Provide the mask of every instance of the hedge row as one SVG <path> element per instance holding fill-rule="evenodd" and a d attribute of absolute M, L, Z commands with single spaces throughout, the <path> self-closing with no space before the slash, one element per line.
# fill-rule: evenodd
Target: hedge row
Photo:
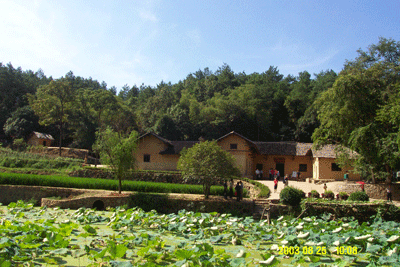
<path fill-rule="evenodd" d="M 71 177 L 67 176 L 47 175 L 22 174 L 18 173 L 0 173 L 0 184 L 19 185 L 39 186 L 60 187 L 68 188 L 91 189 L 116 190 L 118 189 L 118 181 L 109 179 Z M 195 194 L 203 194 L 203 187 L 200 185 L 177 184 L 149 182 L 135 181 L 122 181 L 122 191 L 148 192 L 159 193 L 172 193 Z M 211 195 L 223 195 L 223 186 L 213 186 L 211 189 Z"/>

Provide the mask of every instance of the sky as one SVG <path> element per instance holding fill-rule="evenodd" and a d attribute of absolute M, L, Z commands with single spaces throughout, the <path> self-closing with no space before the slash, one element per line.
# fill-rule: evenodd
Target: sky
<path fill-rule="evenodd" d="M 144 85 L 156 86 L 162 81 L 174 84 L 184 79 L 191 73 L 208 68 L 214 73 L 226 63 L 236 73 L 243 72 L 247 74 L 265 72 L 272 66 L 277 67 L 281 74 L 297 76 L 302 70 L 314 74 L 327 70 L 341 71 L 346 60 L 355 59 L 358 49 L 366 50 L 369 45 L 378 43 L 380 37 L 391 38 L 400 42 L 400 0 L 339 0 L 335 1 L 319 0 L 245 0 L 216 1 L 202 0 L 84 0 L 0 0 L 0 62 L 4 64 L 10 63 L 16 68 L 35 71 L 42 69 L 45 75 L 58 79 L 73 70 L 74 75 L 106 82 L 109 87 L 116 86 L 118 90 L 123 86 Z"/>

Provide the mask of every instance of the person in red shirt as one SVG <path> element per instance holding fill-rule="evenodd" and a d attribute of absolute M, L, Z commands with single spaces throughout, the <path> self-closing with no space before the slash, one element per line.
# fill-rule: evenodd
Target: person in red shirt
<path fill-rule="evenodd" d="M 278 181 L 276 177 L 274 179 L 274 191 L 276 194 L 277 191 Z"/>
<path fill-rule="evenodd" d="M 274 171 L 271 167 L 270 169 L 269 174 L 269 179 L 272 180 L 273 180 L 274 176 Z"/>

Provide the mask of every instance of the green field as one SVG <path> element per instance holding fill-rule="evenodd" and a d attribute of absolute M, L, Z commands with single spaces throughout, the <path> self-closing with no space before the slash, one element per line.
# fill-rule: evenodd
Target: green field
<path fill-rule="evenodd" d="M 73 188 L 88 189 L 118 190 L 118 180 L 110 179 L 90 178 L 72 177 L 64 175 L 40 175 L 13 173 L 0 173 L 0 184 L 15 185 L 43 186 Z M 202 185 L 180 184 L 161 183 L 155 182 L 131 181 L 122 181 L 122 190 L 129 191 L 163 193 L 172 193 L 195 194 L 203 194 L 203 189 Z M 223 186 L 212 186 L 211 191 L 211 195 L 223 195 Z"/>
<path fill-rule="evenodd" d="M 335 221 L 329 220 L 330 216 L 310 217 L 297 220 L 280 218 L 272 221 L 270 226 L 266 221 L 255 221 L 252 217 L 238 218 L 228 214 L 206 213 L 195 213 L 182 210 L 177 214 L 158 214 L 154 211 L 145 212 L 138 208 L 126 210 L 118 208 L 110 211 L 98 212 L 89 209 L 69 210 L 38 208 L 22 202 L 17 202 L 1 208 L 0 231 L 0 258 L 1 266 L 191 266 L 400 266 L 400 260 L 398 248 L 400 242 L 399 223 L 382 221 L 378 217 L 374 222 L 360 224 L 352 218 L 345 218 Z"/>

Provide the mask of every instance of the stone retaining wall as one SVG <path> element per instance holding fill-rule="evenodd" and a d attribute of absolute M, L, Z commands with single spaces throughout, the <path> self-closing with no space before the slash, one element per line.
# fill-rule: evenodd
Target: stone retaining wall
<path fill-rule="evenodd" d="M 116 207 L 130 204 L 131 195 L 111 196 L 88 196 L 82 195 L 72 199 L 64 199 L 58 200 L 56 199 L 42 198 L 41 202 L 41 206 L 54 207 L 66 208 L 73 209 L 78 209 L 82 207 L 87 208 L 95 208 L 98 210 L 103 210 L 107 207 Z"/>
<path fill-rule="evenodd" d="M 34 199 L 40 203 L 41 198 L 52 197 L 59 197 L 63 198 L 74 197 L 89 192 L 95 193 L 99 191 L 95 190 L 73 189 L 69 188 L 49 187 L 32 186 L 12 185 L 0 185 L 0 203 L 7 205 L 12 202 L 16 202 L 19 200 L 30 201 L 28 200 Z"/>
<path fill-rule="evenodd" d="M 20 200 L 28 201 L 33 199 L 42 206 L 77 209 L 81 207 L 103 209 L 107 207 L 114 207 L 126 205 L 129 207 L 136 205 L 145 209 L 146 205 L 153 208 L 162 213 L 175 213 L 182 209 L 200 212 L 210 212 L 229 213 L 237 215 L 252 215 L 254 211 L 254 202 L 248 198 L 238 202 L 234 199 L 230 199 L 226 200 L 221 197 L 211 196 L 207 200 L 201 195 L 167 194 L 159 194 L 143 193 L 139 194 L 126 192 L 118 196 L 115 191 L 75 189 L 51 187 L 29 186 L 5 185 L 0 185 L 0 202 L 5 205 Z M 51 197 L 60 197 L 63 199 L 55 199 Z"/>
<path fill-rule="evenodd" d="M 387 199 L 386 189 L 387 189 L 389 185 L 385 184 L 365 184 L 364 187 L 365 192 L 367 193 L 370 198 L 375 199 Z M 352 192 L 360 191 L 362 190 L 361 185 L 357 183 L 353 183 L 349 182 L 350 183 L 345 184 L 339 188 L 338 189 L 339 192 L 345 192 L 349 194 L 354 193 Z M 392 198 L 394 200 L 400 201 L 400 184 L 391 184 Z"/>

